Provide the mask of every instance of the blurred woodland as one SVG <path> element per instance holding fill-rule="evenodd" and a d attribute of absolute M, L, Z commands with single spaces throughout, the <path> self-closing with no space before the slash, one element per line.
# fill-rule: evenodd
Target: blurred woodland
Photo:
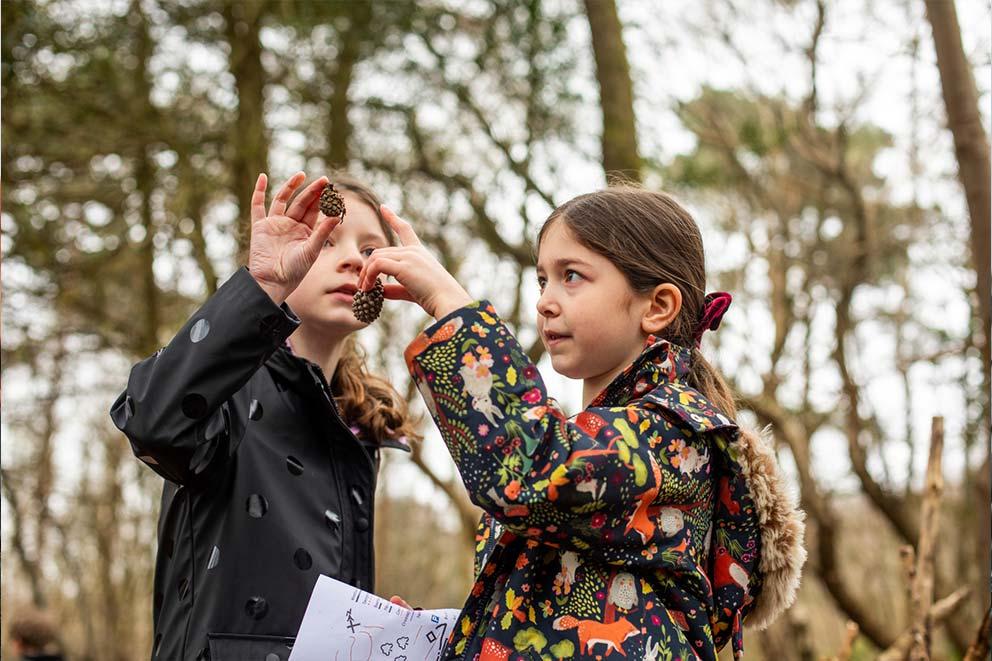
<path fill-rule="evenodd" d="M 697 0 L 426 0 L 422 2 L 263 0 L 9 0 L 2 3 L 2 573 L 2 610 L 7 615 L 31 603 L 55 613 L 69 660 L 147 659 L 151 644 L 151 596 L 161 479 L 136 460 L 106 414 L 132 363 L 156 351 L 237 267 L 247 240 L 249 192 L 259 171 L 279 180 L 301 168 L 312 178 L 341 167 L 367 180 L 405 217 L 474 296 L 491 298 L 537 358 L 533 235 L 553 206 L 619 176 L 674 193 L 691 207 L 705 235 L 711 288 L 734 292 L 735 307 L 703 347 L 734 384 L 750 424 L 773 426 L 780 455 L 807 514 L 809 558 L 798 603 L 769 630 L 745 634 L 752 659 L 908 658 L 917 631 L 915 658 L 962 659 L 983 628 L 987 659 L 990 561 L 990 242 L 989 97 L 992 6 L 984 0 Z M 477 516 L 435 435 L 430 435 L 408 458 L 390 456 L 383 467 L 376 515 L 378 592 L 428 607 L 459 607 L 470 586 Z M 362 337 L 371 362 L 424 410 L 402 364 L 402 349 L 427 319 L 395 303 Z"/>

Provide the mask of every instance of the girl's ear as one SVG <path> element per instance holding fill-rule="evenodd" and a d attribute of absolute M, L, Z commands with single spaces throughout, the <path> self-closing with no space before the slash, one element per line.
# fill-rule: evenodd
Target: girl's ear
<path fill-rule="evenodd" d="M 644 333 L 656 335 L 671 324 L 680 312 L 682 304 L 682 295 L 678 287 L 670 283 L 664 283 L 656 286 L 649 295 L 648 307 L 642 317 L 641 328 Z"/>

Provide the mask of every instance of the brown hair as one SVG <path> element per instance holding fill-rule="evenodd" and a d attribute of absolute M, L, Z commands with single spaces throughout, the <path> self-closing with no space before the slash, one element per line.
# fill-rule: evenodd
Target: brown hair
<path fill-rule="evenodd" d="M 576 197 L 556 208 L 542 226 L 537 239 L 538 250 L 546 233 L 556 221 L 561 220 L 580 243 L 611 261 L 622 273 L 635 292 L 644 294 L 663 282 L 678 286 L 682 296 L 682 307 L 673 322 L 662 331 L 661 338 L 690 349 L 692 358 L 688 382 L 728 416 L 736 418 L 736 406 L 733 394 L 718 370 L 705 359 L 695 346 L 694 332 L 703 314 L 705 291 L 705 267 L 703 243 L 698 227 L 690 214 L 669 195 L 624 184 Z"/>
<path fill-rule="evenodd" d="M 349 424 L 358 426 L 373 439 L 396 439 L 404 437 L 411 441 L 420 438 L 415 420 L 410 417 L 407 402 L 386 379 L 368 372 L 366 368 L 366 356 L 353 336 L 346 340 L 343 353 L 331 380 L 330 385 L 343 415 Z M 396 237 L 382 215 L 380 209 L 381 201 L 371 188 L 356 178 L 344 172 L 335 172 L 327 175 L 336 188 L 352 193 L 373 210 L 390 245 L 396 245 Z"/>

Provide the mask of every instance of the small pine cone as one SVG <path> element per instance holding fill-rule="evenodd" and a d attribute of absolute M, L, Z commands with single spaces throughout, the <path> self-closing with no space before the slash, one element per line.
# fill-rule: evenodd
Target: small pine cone
<path fill-rule="evenodd" d="M 335 190 L 333 184 L 328 184 L 323 190 L 320 196 L 319 205 L 319 209 L 325 216 L 332 217 L 340 217 L 343 221 L 346 211 L 345 202 L 343 197 L 339 192 Z"/>
<path fill-rule="evenodd" d="M 377 319 L 381 312 L 383 306 L 384 296 L 384 288 L 382 282 L 377 279 L 373 289 L 366 291 L 359 291 L 354 294 L 352 307 L 354 315 L 358 320 L 364 323 L 371 323 Z"/>

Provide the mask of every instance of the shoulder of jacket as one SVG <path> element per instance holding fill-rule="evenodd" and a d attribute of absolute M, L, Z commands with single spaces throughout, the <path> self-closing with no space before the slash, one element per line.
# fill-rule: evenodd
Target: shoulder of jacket
<path fill-rule="evenodd" d="M 673 414 L 687 426 L 696 432 L 707 432 L 719 429 L 737 429 L 738 425 L 717 408 L 701 393 L 688 385 L 675 381 L 671 381 L 660 384 L 631 404 L 648 409 L 661 408 Z"/>

